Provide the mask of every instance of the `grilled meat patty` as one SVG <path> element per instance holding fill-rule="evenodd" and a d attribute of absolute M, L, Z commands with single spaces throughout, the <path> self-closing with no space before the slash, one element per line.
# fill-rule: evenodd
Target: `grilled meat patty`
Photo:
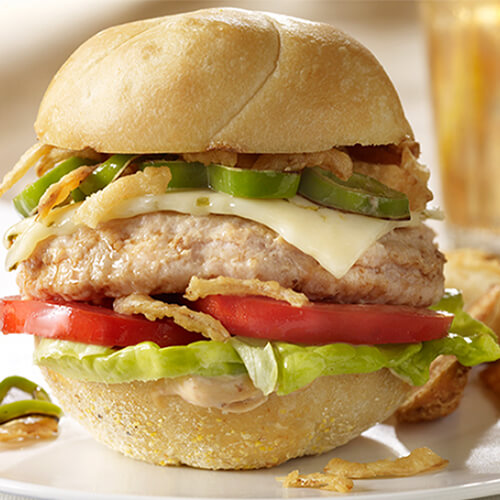
<path fill-rule="evenodd" d="M 73 234 L 54 237 L 41 242 L 29 259 L 19 264 L 18 283 L 24 295 L 43 299 L 60 298 L 98 303 L 106 297 L 119 297 L 136 292 L 145 294 L 182 293 L 193 275 L 205 278 L 224 276 L 245 279 L 276 280 L 283 286 L 303 292 L 312 300 L 325 300 L 347 303 L 381 303 L 426 306 L 440 299 L 443 292 L 443 269 L 444 258 L 433 243 L 433 232 L 423 224 L 416 227 L 396 229 L 373 244 L 342 279 L 337 279 L 319 265 L 315 259 L 286 242 L 275 232 L 260 224 L 234 216 L 219 215 L 191 216 L 168 212 L 160 212 L 104 222 L 96 230 L 81 226 Z"/>

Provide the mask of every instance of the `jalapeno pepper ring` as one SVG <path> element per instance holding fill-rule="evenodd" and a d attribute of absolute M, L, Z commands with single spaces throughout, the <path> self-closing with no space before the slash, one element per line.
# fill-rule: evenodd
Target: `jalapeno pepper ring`
<path fill-rule="evenodd" d="M 214 164 L 206 166 L 198 162 L 186 162 L 179 160 L 156 160 L 144 162 L 139 166 L 141 170 L 149 166 L 169 166 L 172 176 L 168 189 L 197 189 L 208 188 L 237 197 L 261 199 L 266 198 L 290 198 L 296 195 L 300 179 L 300 174 L 265 170 L 253 170 Z"/>
<path fill-rule="evenodd" d="M 23 377 L 17 376 L 12 376 L 4 379 L 0 384 L 0 403 L 4 400 L 9 391 L 13 388 L 17 388 L 33 398 L 31 399 L 19 400 L 10 403 L 0 404 L 0 424 L 18 418 L 35 414 L 58 418 L 62 415 L 62 410 L 56 405 L 52 403 L 49 396 L 46 391 L 37 384 Z"/>
<path fill-rule="evenodd" d="M 72 192 L 72 196 L 75 201 L 82 201 L 87 196 L 101 190 L 121 175 L 125 169 L 138 155 L 120 154 L 115 154 L 102 163 L 81 183 L 79 187 Z"/>
<path fill-rule="evenodd" d="M 353 173 L 351 177 L 345 181 L 340 179 L 330 172 L 317 167 L 304 169 L 302 175 L 298 193 L 314 202 L 327 207 L 379 218 L 403 220 L 410 218 L 409 202 L 406 195 L 392 189 L 373 178 L 359 173 Z"/>
<path fill-rule="evenodd" d="M 216 191 L 223 192 L 236 197 L 261 199 L 282 198 L 292 198 L 297 192 L 300 180 L 300 174 L 283 172 L 268 170 L 257 170 L 245 169 L 214 164 L 207 166 L 208 170 L 209 187 Z"/>
<path fill-rule="evenodd" d="M 83 165 L 92 165 L 97 161 L 86 158 L 81 158 L 76 156 L 60 162 L 36 181 L 27 187 L 18 195 L 14 198 L 13 202 L 16 209 L 19 213 L 25 217 L 32 215 L 36 209 L 41 198 L 49 186 L 59 181 L 65 175 Z"/>
<path fill-rule="evenodd" d="M 40 415 L 58 418 L 62 415 L 62 410 L 56 405 L 50 402 L 35 399 L 29 400 L 18 401 L 6 404 L 0 406 L 0 424 L 19 418 L 35 414 Z"/>
<path fill-rule="evenodd" d="M 207 167 L 198 162 L 190 162 L 190 163 L 179 160 L 154 160 L 144 162 L 138 167 L 142 170 L 147 167 L 169 167 L 172 177 L 168 186 L 168 190 L 177 189 L 203 189 L 208 187 Z"/>

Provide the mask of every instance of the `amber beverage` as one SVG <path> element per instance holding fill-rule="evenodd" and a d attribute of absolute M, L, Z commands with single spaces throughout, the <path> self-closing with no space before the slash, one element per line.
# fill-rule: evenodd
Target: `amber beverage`
<path fill-rule="evenodd" d="M 437 137 L 438 143 L 443 194 L 451 243 L 456 246 L 478 246 L 500 253 L 500 1 L 463 0 L 459 1 L 426 1 L 422 5 L 427 36 Z"/>

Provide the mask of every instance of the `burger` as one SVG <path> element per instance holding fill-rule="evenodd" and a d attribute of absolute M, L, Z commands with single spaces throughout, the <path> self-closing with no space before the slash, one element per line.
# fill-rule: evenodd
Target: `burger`
<path fill-rule="evenodd" d="M 274 466 L 294 457 L 322 453 L 351 440 L 372 425 L 392 415 L 414 386 L 426 382 L 430 363 L 440 354 L 453 354 L 467 366 L 500 358 L 500 349 L 491 331 L 462 312 L 459 293 L 443 291 L 443 258 L 424 222 L 434 214 L 425 205 L 433 197 L 427 186 L 428 172 L 418 161 L 419 149 L 393 86 L 376 58 L 355 40 L 331 26 L 273 14 L 223 8 L 205 10 L 130 23 L 102 31 L 80 46 L 55 75 L 42 101 L 35 126 L 39 142 L 25 153 L 1 184 L 5 191 L 33 166 L 40 178 L 17 194 L 13 204 L 25 218 L 6 233 L 8 270 L 16 269 L 21 295 L 0 301 L 1 331 L 35 335 L 35 360 L 64 410 L 83 424 L 100 441 L 129 456 L 160 465 L 181 464 L 210 469 L 248 469 Z"/>

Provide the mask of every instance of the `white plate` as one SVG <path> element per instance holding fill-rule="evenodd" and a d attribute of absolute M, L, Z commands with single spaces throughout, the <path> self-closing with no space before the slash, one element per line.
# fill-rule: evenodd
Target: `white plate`
<path fill-rule="evenodd" d="M 127 458 L 97 443 L 76 423 L 68 418 L 62 418 L 60 436 L 53 441 L 38 443 L 34 446 L 0 451 L 0 493 L 28 496 L 39 499 L 89 500 L 134 499 L 200 499 L 205 498 L 238 499 L 307 498 L 339 495 L 308 489 L 283 489 L 276 478 L 298 468 L 303 473 L 320 471 L 329 459 L 334 456 L 357 461 L 367 461 L 404 455 L 416 447 L 427 446 L 450 461 L 448 468 L 440 472 L 410 478 L 357 481 L 349 498 L 377 500 L 386 499 L 449 498 L 454 500 L 500 494 L 500 406 L 481 388 L 474 375 L 459 410 L 446 419 L 432 423 L 394 426 L 388 423 L 373 427 L 351 443 L 323 456 L 298 459 L 271 470 L 236 472 L 220 472 L 196 470 L 185 467 L 156 467 Z M 0 336 L 0 378 L 16 373 L 41 381 L 40 373 L 31 364 L 31 351 L 32 339 L 27 336 Z M 0 271 L 0 295 L 15 294 L 14 277 Z M 0 219 L 6 224 L 16 219 L 9 205 L 0 201 Z M 4 251 L 0 255 L 3 261 Z"/>

